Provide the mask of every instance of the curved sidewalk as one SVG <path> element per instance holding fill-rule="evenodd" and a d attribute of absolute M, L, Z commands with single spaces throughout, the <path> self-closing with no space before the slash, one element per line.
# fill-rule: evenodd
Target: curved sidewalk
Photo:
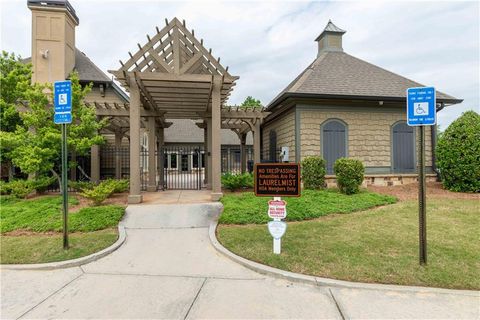
<path fill-rule="evenodd" d="M 220 253 L 210 244 L 209 227 L 216 219 L 221 209 L 220 204 L 204 203 L 205 204 L 140 205 L 128 207 L 124 224 L 127 236 L 123 245 L 106 257 L 79 267 L 46 271 L 31 271 L 1 270 L 2 318 L 151 318 L 172 318 L 177 319 L 198 318 L 351 318 L 478 318 L 479 293 L 466 294 L 392 290 L 381 290 L 357 288 L 343 288 L 294 282 L 255 272 L 231 260 Z"/>

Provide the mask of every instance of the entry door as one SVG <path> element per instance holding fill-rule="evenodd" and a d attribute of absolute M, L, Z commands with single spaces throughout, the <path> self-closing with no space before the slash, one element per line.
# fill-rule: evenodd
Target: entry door
<path fill-rule="evenodd" d="M 415 145 L 414 128 L 409 126 L 405 122 L 401 122 L 396 124 L 393 128 L 392 133 L 393 171 L 396 173 L 408 173 L 415 172 L 415 160 L 414 156 L 415 152 Z"/>
<path fill-rule="evenodd" d="M 335 161 L 339 158 L 346 157 L 346 126 L 341 122 L 336 120 L 332 120 L 323 125 L 322 130 L 322 147 L 323 157 L 326 161 L 326 168 L 327 174 L 335 174 L 333 169 Z"/>
<path fill-rule="evenodd" d="M 182 154 L 181 157 L 181 170 L 185 172 L 185 171 L 189 171 L 188 159 L 189 155 L 187 154 Z"/>

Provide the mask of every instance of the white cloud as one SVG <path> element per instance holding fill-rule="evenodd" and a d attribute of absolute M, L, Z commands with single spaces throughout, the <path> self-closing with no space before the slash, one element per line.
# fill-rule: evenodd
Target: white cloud
<path fill-rule="evenodd" d="M 465 100 L 462 104 L 450 107 L 439 114 L 439 123 L 444 127 L 466 110 L 479 108 L 479 2 L 397 2 L 375 1 L 340 2 L 290 2 L 284 1 L 210 2 L 113 1 L 71 0 L 81 21 L 77 31 L 77 46 L 105 71 L 118 68 L 120 59 L 124 61 L 128 58 L 128 51 L 136 51 L 137 42 L 146 43 L 146 34 L 155 34 L 155 26 L 164 27 L 164 18 L 170 19 L 175 16 L 186 20 L 188 29 L 195 29 L 195 35 L 203 39 L 207 48 L 212 48 L 214 56 L 220 56 L 222 64 L 229 66 L 231 73 L 240 77 L 229 103 L 240 103 L 248 95 L 256 96 L 266 105 L 315 58 L 317 47 L 314 41 L 330 19 L 340 27 L 347 30 L 344 39 L 344 50 L 350 54 L 424 84 L 436 86 L 439 90 Z M 30 56 L 31 18 L 25 0 L 19 1 L 0 1 L 1 19 L 1 46 L 3 50 L 13 51 L 24 56 Z"/>

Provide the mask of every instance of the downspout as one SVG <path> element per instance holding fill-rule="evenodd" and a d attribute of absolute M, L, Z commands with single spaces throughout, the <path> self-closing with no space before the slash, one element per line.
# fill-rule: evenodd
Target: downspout
<path fill-rule="evenodd" d="M 441 181 L 441 176 L 439 171 L 436 165 L 436 158 L 435 153 L 437 141 L 437 124 L 435 124 L 432 128 L 431 132 L 432 150 L 432 170 L 436 173 L 437 177 L 437 181 Z M 435 108 L 437 113 L 442 110 L 445 106 L 443 102 L 442 102 L 439 107 Z"/>

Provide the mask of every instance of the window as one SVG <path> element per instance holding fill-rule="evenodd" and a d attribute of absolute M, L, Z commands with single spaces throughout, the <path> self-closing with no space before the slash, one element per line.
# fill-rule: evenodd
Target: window
<path fill-rule="evenodd" d="M 177 155 L 176 153 L 172 153 L 171 155 L 170 153 L 170 168 L 175 169 L 177 168 Z"/>
<path fill-rule="evenodd" d="M 346 157 L 347 155 L 347 126 L 343 121 L 339 120 L 327 120 L 321 127 L 321 137 L 322 153 L 323 157 L 326 161 L 326 168 L 327 174 L 335 174 L 333 169 L 335 161 L 339 158 Z"/>
<path fill-rule="evenodd" d="M 277 162 L 277 138 L 276 131 L 272 130 L 271 130 L 269 134 L 269 157 L 270 162 Z"/>

